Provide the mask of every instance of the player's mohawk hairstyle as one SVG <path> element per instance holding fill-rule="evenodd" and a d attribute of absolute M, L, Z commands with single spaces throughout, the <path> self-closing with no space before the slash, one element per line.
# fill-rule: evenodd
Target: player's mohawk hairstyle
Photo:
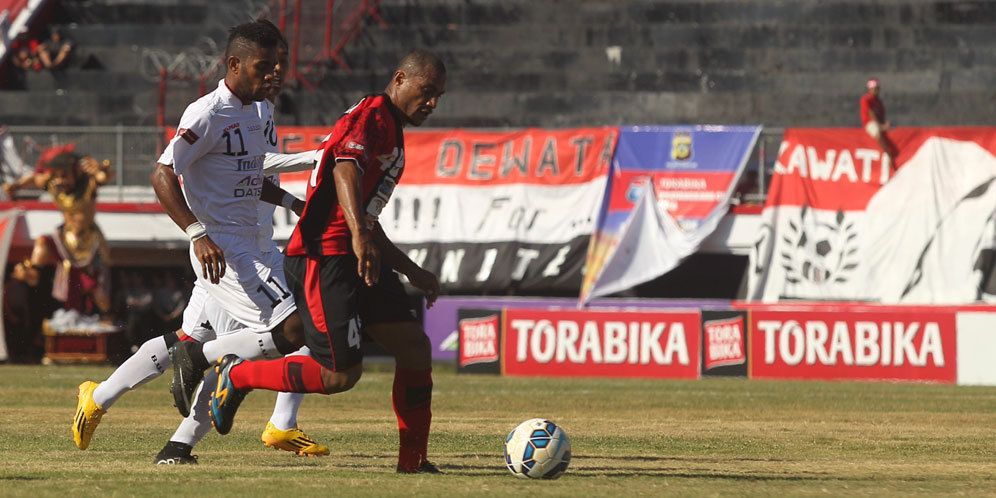
<path fill-rule="evenodd" d="M 261 24 L 274 32 L 278 38 L 280 43 L 285 47 L 289 46 L 287 42 L 279 28 L 269 20 L 261 16 L 255 20 L 255 22 Z"/>
<path fill-rule="evenodd" d="M 225 54 L 226 59 L 236 52 L 243 54 L 249 51 L 253 45 L 265 48 L 273 48 L 283 41 L 278 29 L 269 22 L 252 21 L 230 28 Z"/>

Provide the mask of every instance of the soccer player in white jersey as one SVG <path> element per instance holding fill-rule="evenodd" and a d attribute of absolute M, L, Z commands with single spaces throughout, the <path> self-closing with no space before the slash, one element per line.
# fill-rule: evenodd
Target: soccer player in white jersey
<path fill-rule="evenodd" d="M 273 104 L 288 69 L 286 41 L 281 40 L 278 50 L 277 78 L 272 81 L 271 89 L 266 99 L 256 103 L 258 117 L 263 121 L 268 153 L 264 165 L 265 178 L 279 187 L 279 172 L 303 171 L 313 167 L 316 150 L 295 154 L 279 154 L 275 125 Z M 261 436 L 264 445 L 292 452 L 304 456 L 322 456 L 330 454 L 328 448 L 318 443 L 297 427 L 297 411 L 303 399 L 302 393 L 279 393 L 271 416 Z M 191 454 L 193 448 L 211 429 L 208 407 L 209 396 L 206 392 L 202 397 L 194 401 L 190 414 L 186 417 L 154 460 L 158 464 L 175 464 L 196 463 L 196 457 Z M 256 239 L 268 267 L 282 265 L 282 255 L 273 239 L 273 220 L 275 205 L 261 201 L 258 205 L 259 234 Z M 207 299 L 205 306 L 210 321 L 219 336 L 241 329 L 242 325 L 216 306 L 212 299 Z M 299 213 L 303 202 L 289 194 L 285 194 L 285 206 Z M 207 334 L 194 338 L 201 343 L 211 340 L 216 336 Z M 291 355 L 307 355 L 311 352 L 304 347 Z M 279 33 L 278 29 L 266 20 L 260 22 L 270 25 L 275 32 Z M 202 280 L 198 280 L 198 290 L 204 293 Z"/>
<path fill-rule="evenodd" d="M 234 320 L 217 306 L 211 306 L 213 300 L 206 297 L 208 293 L 203 286 L 197 285 L 184 316 L 184 327 L 175 334 L 171 333 L 148 341 L 104 383 L 83 382 L 80 387 L 79 402 L 73 426 L 74 439 L 79 449 L 86 449 L 95 428 L 106 409 L 125 392 L 161 374 L 171 363 L 167 350 L 180 338 L 186 335 L 195 340 L 206 341 L 215 338 L 208 322 L 214 322 L 214 328 L 223 333 L 236 328 L 245 328 L 245 324 Z M 294 429 L 297 404 L 301 399 L 290 398 L 278 402 L 274 412 L 273 425 L 285 425 L 286 431 L 278 431 L 275 438 L 269 424 L 263 437 L 265 443 L 270 432 L 269 445 L 304 454 L 327 454 L 327 448 L 317 444 L 307 445 L 310 441 L 300 430 Z M 265 162 L 267 170 L 274 168 L 288 171 L 309 169 L 313 163 L 310 156 L 282 157 L 270 154 Z M 275 253 L 275 247 L 272 241 L 272 222 L 273 208 L 253 210 L 262 221 L 256 229 L 259 239 L 254 241 L 261 247 Z M 246 126 L 254 131 L 268 131 L 267 127 L 261 125 L 259 119 L 264 113 L 269 119 L 269 130 L 273 127 L 272 106 L 265 103 L 240 107 L 254 114 L 254 122 L 246 121 Z M 261 357 L 276 356 L 271 350 L 278 349 L 274 343 L 263 338 L 249 337 Z M 225 110 L 217 104 L 226 98 L 230 101 L 234 95 L 229 89 L 227 93 L 222 92 L 222 99 L 213 98 L 208 106 L 214 112 Z M 244 141 L 240 126 L 223 131 L 231 137 L 242 138 L 237 144 L 241 145 Z M 277 84 L 263 85 L 256 84 L 257 89 L 268 86 L 272 98 L 279 90 L 279 81 L 271 80 Z M 287 207 L 296 199 L 285 192 L 279 191 L 277 198 L 283 200 Z M 181 138 L 189 143 L 190 133 L 197 133 L 189 130 L 179 130 L 176 140 Z M 275 133 L 266 140 L 266 151 L 275 150 Z M 279 38 L 279 31 L 269 23 L 264 23 L 274 30 Z M 229 88 L 223 80 L 218 87 Z M 297 436 L 282 440 L 278 436 Z M 246 85 L 244 80 L 241 87 L 244 91 Z M 290 442 L 289 446 L 277 443 Z M 271 276 L 276 283 L 278 276 Z M 246 39 L 236 41 L 244 44 Z M 238 35 L 234 28 L 232 35 Z M 231 147 L 230 141 L 224 146 Z M 275 257 L 271 255 L 271 265 Z M 243 340 L 242 345 L 249 341 Z"/>

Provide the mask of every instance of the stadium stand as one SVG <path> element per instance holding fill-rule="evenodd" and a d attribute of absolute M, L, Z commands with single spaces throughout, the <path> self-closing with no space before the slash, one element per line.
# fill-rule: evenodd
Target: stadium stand
<path fill-rule="evenodd" d="M 450 70 L 450 89 L 433 126 L 576 126 L 635 123 L 760 123 L 771 126 L 856 126 L 855 102 L 870 74 L 881 79 L 896 125 L 967 125 L 991 123 L 989 110 L 996 94 L 990 84 L 996 73 L 996 7 L 990 2 L 888 0 L 870 1 L 851 0 L 782 2 L 617 0 L 613 2 L 535 2 L 524 0 L 385 0 L 353 40 L 343 45 L 339 61 L 328 57 L 311 64 L 322 50 L 324 1 L 302 0 L 300 66 L 307 84 L 289 95 L 282 124 L 327 124 L 359 95 L 380 89 L 380 83 L 398 54 L 416 45 L 442 53 Z M 0 92 L 6 124 L 93 125 L 154 125 L 158 82 L 146 67 L 150 49 L 176 55 L 182 50 L 212 56 L 231 22 L 264 11 L 276 18 L 280 1 L 213 2 L 205 0 L 89 0 L 60 2 L 52 18 L 79 46 L 81 58 L 102 70 L 71 68 L 66 94 L 53 98 L 54 84 L 48 74 L 31 74 L 27 92 Z M 185 103 L 198 91 L 194 77 L 185 83 L 169 83 L 166 123 L 175 122 Z M 336 34 L 333 45 L 338 43 L 354 2 L 336 2 Z"/>

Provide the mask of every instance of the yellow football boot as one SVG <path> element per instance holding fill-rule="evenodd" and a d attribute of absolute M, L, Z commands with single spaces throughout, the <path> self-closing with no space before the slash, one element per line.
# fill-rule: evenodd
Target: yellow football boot
<path fill-rule="evenodd" d="M 78 402 L 72 428 L 74 441 L 77 447 L 81 450 L 85 450 L 89 445 L 94 431 L 106 411 L 96 404 L 93 398 L 93 393 L 99 383 L 90 381 L 86 381 L 79 385 Z"/>
<path fill-rule="evenodd" d="M 269 421 L 261 436 L 261 440 L 265 446 L 292 452 L 302 456 L 324 456 L 329 455 L 330 451 L 327 447 L 317 443 L 297 427 L 287 430 L 281 430 L 277 428 Z"/>

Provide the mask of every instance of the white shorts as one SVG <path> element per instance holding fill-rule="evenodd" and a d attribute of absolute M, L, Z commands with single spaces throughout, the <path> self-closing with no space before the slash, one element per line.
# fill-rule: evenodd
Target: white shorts
<path fill-rule="evenodd" d="M 213 303 L 245 328 L 257 333 L 269 331 L 297 309 L 284 276 L 282 255 L 275 251 L 261 253 L 255 234 L 216 233 L 209 229 L 209 236 L 223 251 L 227 267 L 224 275 L 217 285 L 204 280 L 201 286 L 210 299 L 205 301 L 204 312 L 209 321 L 215 313 L 210 309 Z M 194 274 L 201 275 L 201 265 L 194 253 L 192 244 L 189 253 Z M 220 333 L 218 327 L 214 329 Z"/>
<path fill-rule="evenodd" d="M 204 288 L 204 283 L 203 279 L 197 279 L 194 284 L 192 294 L 184 311 L 182 329 L 184 333 L 199 342 L 206 342 L 214 339 L 247 328 L 243 324 L 233 319 L 207 292 Z"/>
<path fill-rule="evenodd" d="M 233 319 L 208 293 L 205 289 L 204 279 L 196 278 L 190 298 L 184 311 L 182 329 L 184 333 L 199 342 L 204 342 L 245 329 L 245 325 Z M 282 267 L 283 263 L 283 255 L 271 239 L 267 239 L 266 245 L 261 240 L 259 247 L 264 248 L 263 258 L 269 268 Z"/>
<path fill-rule="evenodd" d="M 880 136 L 881 132 L 881 125 L 877 121 L 873 119 L 868 122 L 865 126 L 865 130 L 868 135 L 873 139 L 878 140 Z"/>

